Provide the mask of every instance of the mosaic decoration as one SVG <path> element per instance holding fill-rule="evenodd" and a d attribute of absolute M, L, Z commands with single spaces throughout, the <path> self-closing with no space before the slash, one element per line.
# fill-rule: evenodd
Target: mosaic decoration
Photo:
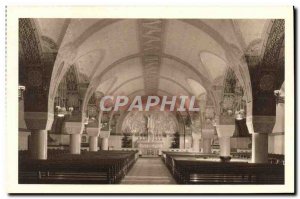
<path fill-rule="evenodd" d="M 263 61 L 265 67 L 271 68 L 277 65 L 277 60 L 279 56 L 280 51 L 280 47 L 277 46 L 281 46 L 284 38 L 284 30 L 285 24 L 284 20 L 280 19 L 276 19 L 274 22 L 272 27 L 270 31 L 269 37 L 267 42 L 264 56 Z"/>
<path fill-rule="evenodd" d="M 142 61 L 144 68 L 143 72 L 145 77 L 145 89 L 147 94 L 155 93 L 157 91 L 158 87 L 159 70 L 161 61 L 162 43 L 163 28 L 164 24 L 163 20 L 157 19 L 148 19 L 144 20 L 140 20 L 139 26 L 140 30 L 140 44 L 142 51 Z"/>
<path fill-rule="evenodd" d="M 269 91 L 274 90 L 274 83 L 275 79 L 273 75 L 269 74 L 267 74 L 261 77 L 263 78 L 260 79 L 260 83 L 259 85 L 261 90 L 265 91 Z"/>
<path fill-rule="evenodd" d="M 19 46 L 21 50 L 22 48 L 22 55 L 24 56 L 21 56 L 27 64 L 37 64 L 41 63 L 41 60 L 39 46 L 38 44 L 39 42 L 36 35 L 35 30 L 31 23 L 30 19 L 20 18 L 19 21 Z"/>
<path fill-rule="evenodd" d="M 154 139 L 160 137 L 164 134 L 168 134 L 173 135 L 178 129 L 175 119 L 169 114 L 173 114 L 172 113 L 164 112 L 157 111 L 149 112 L 131 111 L 126 117 L 122 125 L 122 131 L 123 133 L 132 134 L 149 134 L 147 135 Z"/>
<path fill-rule="evenodd" d="M 266 45 L 264 53 L 261 57 L 255 56 L 247 56 L 247 65 L 248 63 L 250 73 L 252 90 L 253 100 L 253 115 L 258 116 L 275 116 L 276 112 L 276 102 L 273 93 L 274 90 L 279 89 L 282 84 L 284 80 L 284 30 L 285 24 L 284 20 L 280 19 L 274 20 L 269 32 L 267 40 L 265 44 Z"/>
<path fill-rule="evenodd" d="M 223 98 L 220 104 L 221 110 L 221 115 L 226 116 L 234 117 L 234 114 L 238 111 L 242 110 L 246 111 L 246 102 L 244 94 L 244 91 L 237 78 L 234 72 L 231 68 L 229 68 L 226 74 L 224 82 L 224 87 Z"/>
<path fill-rule="evenodd" d="M 24 92 L 24 112 L 48 112 L 48 98 L 51 76 L 55 59 L 57 54 L 56 53 L 42 52 L 40 37 L 39 36 L 34 23 L 31 19 L 24 18 L 20 18 L 19 21 L 19 83 L 26 87 L 26 92 Z"/>

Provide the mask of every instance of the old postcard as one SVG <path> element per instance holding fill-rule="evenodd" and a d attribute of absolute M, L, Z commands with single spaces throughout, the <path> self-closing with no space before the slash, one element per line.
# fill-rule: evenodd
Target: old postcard
<path fill-rule="evenodd" d="M 294 64 L 293 7 L 95 7 L 39 7 L 7 7 L 7 114 L 7 171 L 7 193 L 109 193 L 113 194 L 126 193 L 170 194 L 183 193 L 192 194 L 211 193 L 294 193 L 295 172 L 294 163 L 295 138 L 294 119 Z"/>

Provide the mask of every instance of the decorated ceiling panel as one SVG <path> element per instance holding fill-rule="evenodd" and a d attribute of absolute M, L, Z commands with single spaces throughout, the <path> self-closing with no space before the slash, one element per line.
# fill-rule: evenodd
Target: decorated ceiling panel
<path fill-rule="evenodd" d="M 117 87 L 123 84 L 123 83 L 135 78 L 140 77 L 144 74 L 143 73 L 140 59 L 138 58 L 133 58 L 135 59 L 130 59 L 118 65 L 117 65 L 113 68 L 110 69 L 112 70 L 107 71 L 103 77 L 103 80 L 112 76 L 116 76 L 117 78 L 115 84 L 110 88 L 109 92 L 110 92 L 114 91 Z"/>
<path fill-rule="evenodd" d="M 214 81 L 223 76 L 227 68 L 227 65 L 225 61 L 219 57 L 212 53 L 208 52 L 201 52 L 200 55 L 201 60 L 204 65 L 207 69 L 211 78 Z"/>
<path fill-rule="evenodd" d="M 160 79 L 159 84 L 159 89 L 168 91 L 172 90 L 175 95 L 178 96 L 184 95 L 187 96 L 189 95 L 189 92 L 186 90 L 185 89 L 182 85 L 177 84 L 169 80 L 165 79 Z"/>
<path fill-rule="evenodd" d="M 171 79 L 181 84 L 181 85 L 185 85 L 188 89 L 187 84 L 186 79 L 188 78 L 192 78 L 198 80 L 200 83 L 202 79 L 189 68 L 181 63 L 171 59 L 164 58 L 161 67 L 160 72 L 160 76 L 165 77 L 169 79 Z"/>
<path fill-rule="evenodd" d="M 233 44 L 239 48 L 242 49 L 242 47 L 238 40 L 238 39 L 234 31 L 232 20 L 224 19 L 214 20 L 208 19 L 204 19 L 200 21 L 202 21 L 210 27 L 214 29 L 218 34 L 222 36 L 225 41 L 230 44 Z"/>
<path fill-rule="evenodd" d="M 115 95 L 124 95 L 126 96 L 134 92 L 139 90 L 143 90 L 144 88 L 144 80 L 142 79 L 138 79 L 131 81 L 126 84 L 123 85 L 112 94 Z"/>
<path fill-rule="evenodd" d="M 52 40 L 58 45 L 62 38 L 60 37 L 64 36 L 67 26 L 68 28 L 68 23 L 69 19 L 55 19 L 39 18 L 41 19 L 36 19 L 36 21 L 40 29 L 42 37 L 43 36 L 45 36 L 51 39 Z"/>
<path fill-rule="evenodd" d="M 204 75 L 207 75 L 207 69 L 200 63 L 199 53 L 203 51 L 209 51 L 213 52 L 222 58 L 226 60 L 225 56 L 224 51 L 218 43 L 210 36 L 199 29 L 187 23 L 181 22 L 183 21 L 174 20 L 168 22 L 166 29 L 165 49 L 165 53 L 171 54 L 184 60 L 192 65 L 200 72 Z"/>
<path fill-rule="evenodd" d="M 237 23 L 240 32 L 247 47 L 248 46 L 252 43 L 250 42 L 252 42 L 256 40 L 262 40 L 267 29 L 267 27 L 270 22 L 270 20 L 264 19 L 256 20 L 258 19 L 240 19 L 238 20 L 233 20 L 236 25 Z"/>

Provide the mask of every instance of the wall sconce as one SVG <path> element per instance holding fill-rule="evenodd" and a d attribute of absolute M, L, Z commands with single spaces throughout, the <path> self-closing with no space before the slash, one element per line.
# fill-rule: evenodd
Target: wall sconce
<path fill-rule="evenodd" d="M 236 118 L 236 120 L 240 120 L 244 119 L 244 110 L 242 109 L 240 110 L 235 112 Z"/>
<path fill-rule="evenodd" d="M 217 123 L 215 119 L 212 120 L 212 124 L 215 128 L 217 125 Z"/>
<path fill-rule="evenodd" d="M 86 117 L 84 120 L 84 124 L 87 125 L 89 122 L 89 117 Z"/>
<path fill-rule="evenodd" d="M 233 112 L 232 110 L 228 109 L 227 112 L 228 115 L 231 116 Z"/>
<path fill-rule="evenodd" d="M 60 107 L 59 104 L 57 107 L 56 105 L 57 112 L 57 116 L 60 117 L 64 117 L 66 115 L 71 115 L 74 109 L 73 107 L 69 107 L 68 110 L 64 107 Z"/>
<path fill-rule="evenodd" d="M 284 96 L 281 96 L 281 94 L 282 94 L 280 90 L 274 90 L 274 94 L 276 97 L 276 104 L 280 103 L 284 103 Z"/>
<path fill-rule="evenodd" d="M 19 100 L 23 100 L 24 96 L 23 98 L 24 91 L 26 90 L 26 87 L 21 85 L 19 85 L 18 90 L 18 96 Z"/>

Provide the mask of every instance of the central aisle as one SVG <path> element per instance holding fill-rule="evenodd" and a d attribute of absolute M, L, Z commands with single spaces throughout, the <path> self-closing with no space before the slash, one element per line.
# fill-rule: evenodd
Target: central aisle
<path fill-rule="evenodd" d="M 176 183 L 169 171 L 160 158 L 139 158 L 133 167 L 130 171 L 125 177 L 122 181 L 121 184 L 176 184 Z"/>

